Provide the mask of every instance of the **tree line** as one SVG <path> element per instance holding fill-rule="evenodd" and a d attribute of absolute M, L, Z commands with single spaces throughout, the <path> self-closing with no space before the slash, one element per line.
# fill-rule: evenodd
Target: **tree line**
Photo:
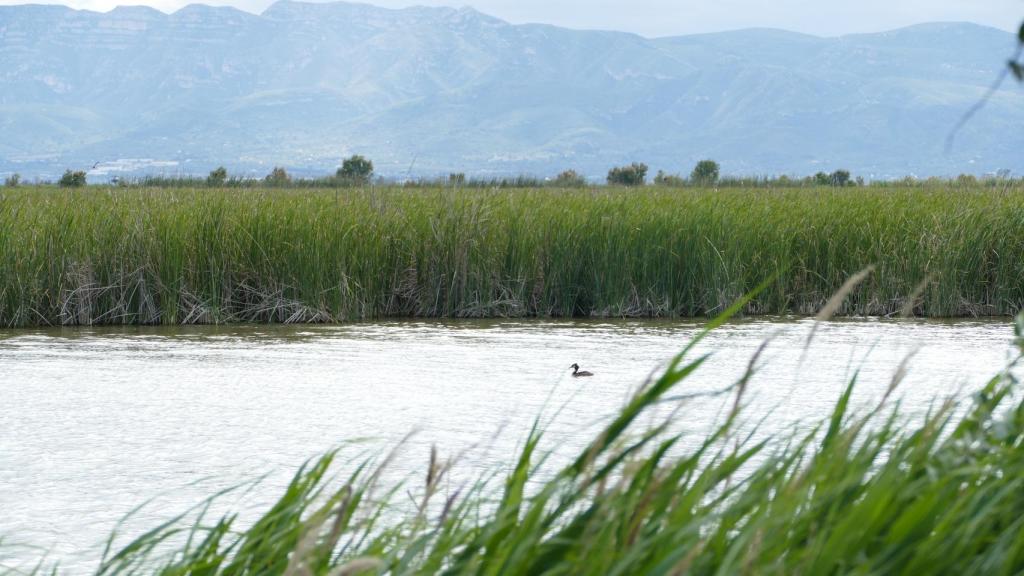
<path fill-rule="evenodd" d="M 341 165 L 332 176 L 317 178 L 293 178 L 284 167 L 276 166 L 262 179 L 229 175 L 227 169 L 221 166 L 213 170 L 204 178 L 187 176 L 182 177 L 149 176 L 132 180 L 115 178 L 113 184 L 161 187 L 251 187 L 256 186 L 279 187 L 342 187 L 365 186 L 375 182 L 384 185 L 394 184 L 409 187 L 527 188 L 548 187 L 571 188 L 594 184 L 576 170 L 565 170 L 553 178 L 542 178 L 524 175 L 511 177 L 470 177 L 460 172 L 438 177 L 399 181 L 376 178 L 373 161 L 359 154 L 342 159 Z M 717 161 L 705 159 L 696 163 L 689 175 L 671 174 L 659 170 L 651 183 L 657 186 L 674 187 L 781 187 L 800 186 L 843 187 L 867 185 L 863 177 L 853 177 L 848 169 L 839 169 L 798 178 L 789 176 L 757 177 L 724 177 Z M 961 186 L 970 186 L 991 181 L 1005 183 L 1012 180 L 1008 171 L 1003 170 L 993 177 L 978 178 L 964 173 L 954 179 L 938 178 L 919 179 L 908 177 L 899 180 L 872 182 L 871 185 L 905 185 L 946 183 Z M 611 168 L 604 181 L 611 186 L 636 187 L 648 185 L 648 166 L 640 161 Z M 80 187 L 88 184 L 86 171 L 68 169 L 56 183 L 62 187 Z M 16 187 L 22 184 L 21 176 L 15 173 L 4 179 L 5 187 Z"/>

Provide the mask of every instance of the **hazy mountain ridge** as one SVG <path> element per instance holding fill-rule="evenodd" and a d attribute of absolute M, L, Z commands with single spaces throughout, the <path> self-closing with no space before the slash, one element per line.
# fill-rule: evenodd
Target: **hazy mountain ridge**
<path fill-rule="evenodd" d="M 1006 168 L 1022 172 L 1020 124 L 1024 119 L 1021 88 L 1007 85 L 962 133 L 951 156 L 942 152 L 944 137 L 962 113 L 990 84 L 1014 43 L 1010 33 L 968 24 L 928 24 L 884 33 L 827 38 L 763 29 L 650 40 L 627 33 L 567 30 L 545 25 L 511 25 L 470 9 L 435 8 L 383 9 L 361 4 L 315 4 L 281 1 L 258 16 L 230 8 L 191 5 L 169 15 L 148 8 L 124 7 L 103 13 L 30 5 L 0 8 L 0 169 L 45 172 L 101 161 L 146 157 L 180 161 L 182 170 L 199 173 L 216 164 L 259 171 L 274 165 L 329 171 L 343 154 L 358 152 L 372 156 L 381 172 L 426 174 L 450 171 L 548 174 L 570 166 L 597 176 L 613 164 L 639 160 L 669 171 L 686 171 L 698 157 L 715 157 L 730 173 L 804 173 L 841 166 L 874 175 L 980 173 Z"/>

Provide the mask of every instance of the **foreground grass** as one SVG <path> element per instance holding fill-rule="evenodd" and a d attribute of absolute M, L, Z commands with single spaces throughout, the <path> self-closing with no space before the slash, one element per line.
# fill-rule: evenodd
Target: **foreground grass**
<path fill-rule="evenodd" d="M 398 189 L 350 190 L 37 188 L 0 191 L 0 325 L 268 322 L 327 322 L 386 317 L 601 316 L 711 316 L 769 276 L 778 280 L 746 307 L 746 314 L 812 314 L 853 274 L 872 264 L 875 272 L 852 292 L 839 314 L 890 315 L 904 310 L 927 316 L 1010 315 L 1024 307 L 1024 188 L 963 187 L 760 189 L 506 189 L 502 190 Z"/>
<path fill-rule="evenodd" d="M 652 429 L 637 423 L 707 359 L 692 357 L 693 344 L 642 390 L 566 467 L 544 470 L 538 448 L 543 432 L 535 427 L 494 493 L 486 481 L 462 487 L 446 482 L 451 464 L 432 457 L 422 485 L 405 487 L 380 486 L 379 469 L 360 465 L 349 478 L 331 479 L 332 453 L 300 470 L 280 500 L 250 527 L 238 531 L 234 516 L 167 523 L 104 558 L 98 574 L 596 574 L 1020 574 L 1024 566 L 1024 405 L 1010 399 L 1017 384 L 1008 371 L 990 382 L 968 406 L 940 403 L 922 423 L 909 426 L 883 398 L 871 416 L 857 416 L 848 411 L 852 383 L 827 421 L 806 434 L 754 442 L 737 431 L 743 396 L 750 374 L 734 387 L 735 407 L 696 450 L 682 450 L 669 420 Z M 1018 320 L 1018 348 L 1023 343 Z"/>

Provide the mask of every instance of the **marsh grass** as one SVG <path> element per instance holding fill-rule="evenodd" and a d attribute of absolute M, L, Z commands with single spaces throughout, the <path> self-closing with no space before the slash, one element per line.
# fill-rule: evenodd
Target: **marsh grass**
<path fill-rule="evenodd" d="M 0 325 L 233 323 L 238 322 L 331 322 L 389 317 L 713 316 L 769 276 L 779 279 L 744 308 L 747 314 L 813 314 L 855 273 L 873 265 L 875 270 L 848 295 L 837 315 L 895 315 L 905 311 L 924 316 L 1013 315 L 1024 302 L 1024 188 L 914 186 L 907 188 L 720 189 L 621 188 L 557 189 L 351 188 L 347 189 L 191 188 L 19 188 L 0 191 Z"/>
<path fill-rule="evenodd" d="M 756 375 L 751 371 L 727 391 L 735 396 L 719 427 L 695 445 L 673 433 L 670 418 L 650 428 L 643 417 L 668 399 L 708 358 L 693 353 L 704 332 L 641 389 L 575 457 L 553 470 L 538 448 L 545 432 L 536 424 L 496 485 L 485 478 L 470 486 L 445 482 L 452 465 L 433 454 L 417 485 L 382 487 L 379 466 L 353 464 L 354 472 L 343 478 L 329 472 L 341 456 L 333 452 L 301 468 L 278 502 L 250 527 L 238 527 L 235 515 L 187 521 L 173 520 L 106 554 L 97 574 L 288 574 L 292 575 L 397 574 L 1020 574 L 1024 564 L 1024 406 L 1011 398 L 1018 384 L 1008 369 L 992 380 L 965 405 L 944 401 L 916 424 L 909 424 L 887 400 L 899 382 L 899 370 L 889 393 L 868 414 L 854 414 L 849 406 L 855 380 L 838 400 L 830 417 L 811 431 L 755 441 L 740 429 L 744 391 Z M 1017 347 L 1022 346 L 1022 320 L 1017 321 Z M 415 506 L 402 505 L 408 495 Z"/>

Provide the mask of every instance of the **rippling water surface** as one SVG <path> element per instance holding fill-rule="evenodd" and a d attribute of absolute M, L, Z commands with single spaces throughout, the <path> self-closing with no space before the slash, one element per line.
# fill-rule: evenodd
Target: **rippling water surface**
<path fill-rule="evenodd" d="M 0 537 L 0 571 L 48 556 L 73 574 L 95 569 L 106 536 L 137 504 L 153 501 L 123 524 L 121 538 L 154 526 L 221 489 L 268 475 L 260 484 L 226 504 L 253 511 L 269 503 L 302 461 L 342 444 L 353 458 L 389 449 L 415 429 L 390 471 L 397 478 L 424 470 L 430 444 L 460 456 L 460 473 L 470 476 L 505 465 L 536 415 L 560 413 L 549 425 L 548 447 L 563 456 L 580 447 L 600 422 L 616 411 L 633 388 L 680 349 L 701 328 L 697 322 L 485 322 L 397 322 L 342 326 L 149 328 L 0 331 Z M 901 360 L 916 349 L 909 376 L 900 389 L 906 411 L 920 414 L 937 399 L 976 388 L 1002 368 L 1010 354 L 1010 322 L 841 321 L 822 325 L 805 352 L 810 321 L 758 320 L 727 324 L 702 343 L 698 352 L 714 356 L 678 393 L 716 390 L 740 377 L 760 343 L 771 337 L 748 397 L 748 419 L 761 420 L 763 432 L 799 429 L 826 415 L 853 372 L 859 370 L 857 399 L 861 406 L 881 395 Z M 720 399 L 686 402 L 674 418 L 696 441 L 720 416 Z M 597 374 L 593 379 L 572 379 L 568 366 L 575 361 Z"/>

